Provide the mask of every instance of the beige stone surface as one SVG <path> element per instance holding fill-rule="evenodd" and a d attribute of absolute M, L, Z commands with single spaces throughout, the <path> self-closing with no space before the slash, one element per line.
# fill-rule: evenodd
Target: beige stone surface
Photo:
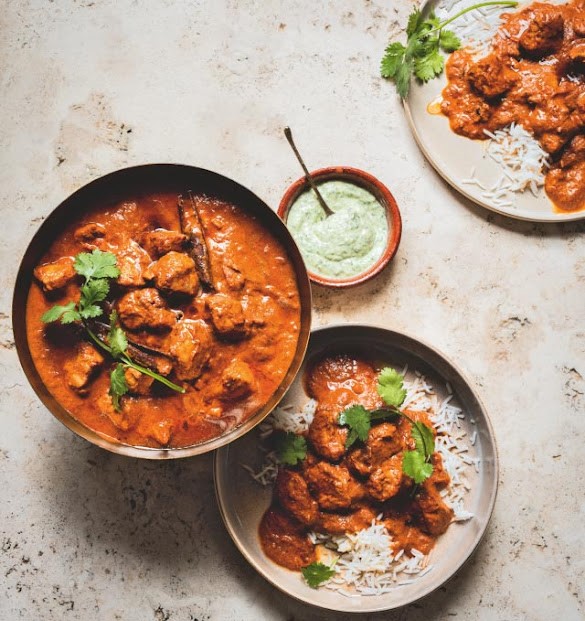
<path fill-rule="evenodd" d="M 137 461 L 107 453 L 78 438 L 58 423 L 38 401 L 20 369 L 11 332 L 11 291 L 21 255 L 42 219 L 74 189 L 102 174 L 124 166 L 148 162 L 181 162 L 212 169 L 244 183 L 274 207 L 299 170 L 281 133 L 289 123 L 310 167 L 344 163 L 366 169 L 384 181 L 396 196 L 404 218 L 403 240 L 393 264 L 375 281 L 351 292 L 314 291 L 314 325 L 351 321 L 374 323 L 413 333 L 435 345 L 465 369 L 488 407 L 499 447 L 501 474 L 497 505 L 487 535 L 471 561 L 449 583 L 428 598 L 400 611 L 363 618 L 398 620 L 516 621 L 584 618 L 583 439 L 585 404 L 585 260 L 583 223 L 547 226 L 504 219 L 471 205 L 443 183 L 417 150 L 392 86 L 378 78 L 379 59 L 389 38 L 398 34 L 412 5 L 405 0 L 266 1 L 242 0 L 124 0 L 2 0 L 0 7 L 0 195 L 2 214 L 0 304 L 0 489 L 0 619 L 93 619 L 143 621 L 329 620 L 343 618 L 295 602 L 268 585 L 245 561 L 226 534 L 214 499 L 210 455 L 168 464 Z"/>

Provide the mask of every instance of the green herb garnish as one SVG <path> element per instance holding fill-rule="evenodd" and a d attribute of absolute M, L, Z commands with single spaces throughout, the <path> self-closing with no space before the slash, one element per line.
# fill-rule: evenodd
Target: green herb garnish
<path fill-rule="evenodd" d="M 403 386 L 404 377 L 392 368 L 386 367 L 379 374 L 378 379 L 377 392 L 383 400 L 388 406 L 400 407 L 404 401 L 406 395 L 406 391 Z"/>
<path fill-rule="evenodd" d="M 56 305 L 47 311 L 42 315 L 41 320 L 46 323 L 50 323 L 56 321 L 60 318 L 62 324 L 67 324 L 82 320 L 75 302 L 70 302 L 64 306 Z"/>
<path fill-rule="evenodd" d="M 326 565 L 320 562 L 314 562 L 309 565 L 302 568 L 301 572 L 308 585 L 312 588 L 316 588 L 323 583 L 330 579 L 335 573 L 335 569 L 331 566 Z"/>
<path fill-rule="evenodd" d="M 417 451 L 406 451 L 403 455 L 402 469 L 403 473 L 412 478 L 418 485 L 431 476 L 433 471 L 433 467 L 431 463 L 426 461 L 424 457 Z"/>
<path fill-rule="evenodd" d="M 97 279 L 117 278 L 120 273 L 117 263 L 116 257 L 113 253 L 100 251 L 99 249 L 95 249 L 90 253 L 80 253 L 75 257 L 74 268 L 77 273 L 85 277 L 86 282 Z"/>
<path fill-rule="evenodd" d="M 398 42 L 389 43 L 381 62 L 381 76 L 394 81 L 399 96 L 403 99 L 408 95 L 412 74 L 421 81 L 426 82 L 442 73 L 444 66 L 444 59 L 439 50 L 449 53 L 459 49 L 461 42 L 453 32 L 444 29 L 445 26 L 466 13 L 485 6 L 499 5 L 511 7 L 517 6 L 518 2 L 510 0 L 493 0 L 473 5 L 462 10 L 452 17 L 441 22 L 432 11 L 425 20 L 420 10 L 416 9 L 410 14 L 406 30 L 407 38 L 406 46 Z"/>
<path fill-rule="evenodd" d="M 128 345 L 127 337 L 119 325 L 117 312 L 113 311 L 110 316 L 110 329 L 108 335 L 108 343 L 111 351 L 111 355 L 115 358 L 119 358 L 126 353 Z"/>
<path fill-rule="evenodd" d="M 354 405 L 341 412 L 338 418 L 338 424 L 342 426 L 347 426 L 349 430 L 345 445 L 346 449 L 350 448 L 358 439 L 365 443 L 373 421 L 378 421 L 401 416 L 408 417 L 395 408 L 382 408 L 374 410 L 369 410 L 361 405 Z"/>
<path fill-rule="evenodd" d="M 402 468 L 403 472 L 414 480 L 416 484 L 419 484 L 432 475 L 433 467 L 430 461 L 435 448 L 435 443 L 433 434 L 430 428 L 422 423 L 413 421 L 412 434 L 416 447 L 414 451 L 404 451 Z"/>
<path fill-rule="evenodd" d="M 349 431 L 345 445 L 346 449 L 353 445 L 354 442 L 359 439 L 363 442 L 367 440 L 368 435 L 371 425 L 370 413 L 362 405 L 353 405 L 345 410 L 339 415 L 338 422 L 340 425 L 349 427 Z"/>
<path fill-rule="evenodd" d="M 294 467 L 298 462 L 303 460 L 306 456 L 307 450 L 307 444 L 305 438 L 292 432 L 287 432 L 285 433 L 280 433 L 276 436 L 275 443 L 277 456 L 280 462 Z"/>
<path fill-rule="evenodd" d="M 77 321 L 82 323 L 88 335 L 97 346 L 108 353 L 118 363 L 110 374 L 110 386 L 109 393 L 112 398 L 112 403 L 117 412 L 121 410 L 120 398 L 129 391 L 123 370 L 130 367 L 153 378 L 157 381 L 178 392 L 185 393 L 184 388 L 175 384 L 157 373 L 134 362 L 127 351 L 128 345 L 127 337 L 118 322 L 117 313 L 112 312 L 110 316 L 110 327 L 107 343 L 97 337 L 88 325 L 87 320 L 101 316 L 104 310 L 98 303 L 105 301 L 110 289 L 109 279 L 119 277 L 116 255 L 96 249 L 91 253 L 80 253 L 75 257 L 74 270 L 86 279 L 80 289 L 80 300 L 76 303 L 72 301 L 65 305 L 56 305 L 44 313 L 40 319 L 46 324 L 60 320 L 62 324 L 69 324 Z"/>
<path fill-rule="evenodd" d="M 120 403 L 120 398 L 128 392 L 129 388 L 125 376 L 125 367 L 122 363 L 118 363 L 111 372 L 110 377 L 110 383 L 109 394 L 112 399 L 112 403 L 116 411 L 120 411 L 121 408 Z"/>
<path fill-rule="evenodd" d="M 85 281 L 80 289 L 80 298 L 78 303 L 70 302 L 64 306 L 56 305 L 42 315 L 41 320 L 46 323 L 54 322 L 61 318 L 61 323 L 66 324 L 97 317 L 103 314 L 103 310 L 98 304 L 106 298 L 109 292 L 109 278 L 116 278 L 119 274 L 119 270 L 116 265 L 116 257 L 111 253 L 96 249 L 91 253 L 80 253 L 75 257 L 74 268 L 77 273 L 85 277 Z"/>
<path fill-rule="evenodd" d="M 434 435 L 431 429 L 423 423 L 413 419 L 397 408 L 403 403 L 406 396 L 406 391 L 403 386 L 404 377 L 391 368 L 386 367 L 379 373 L 377 390 L 387 406 L 374 410 L 369 410 L 361 405 L 353 405 L 342 412 L 338 418 L 338 424 L 350 428 L 346 442 L 346 449 L 352 446 L 357 440 L 366 441 L 372 422 L 390 419 L 401 416 L 409 421 L 412 426 L 412 436 L 415 442 L 415 450 L 404 452 L 402 469 L 405 474 L 410 477 L 418 484 L 430 477 L 433 471 L 433 467 L 430 461 L 435 449 Z"/>

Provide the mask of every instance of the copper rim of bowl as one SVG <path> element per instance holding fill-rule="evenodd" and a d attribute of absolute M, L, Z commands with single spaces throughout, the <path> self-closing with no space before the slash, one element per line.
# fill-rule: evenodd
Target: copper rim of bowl
<path fill-rule="evenodd" d="M 400 242 L 402 230 L 402 219 L 396 200 L 388 188 L 374 176 L 367 172 L 356 168 L 345 166 L 334 166 L 317 169 L 309 174 L 320 182 L 336 179 L 348 180 L 369 191 L 373 194 L 386 210 L 389 233 L 387 245 L 381 257 L 365 271 L 355 276 L 342 279 L 331 278 L 308 270 L 309 277 L 312 282 L 331 288 L 346 288 L 362 284 L 379 274 L 387 265 L 396 253 Z M 282 198 L 277 212 L 286 224 L 289 208 L 302 192 L 308 188 L 307 180 L 303 177 L 293 183 L 287 190 Z"/>
<path fill-rule="evenodd" d="M 16 347 L 19 359 L 28 381 L 41 401 L 56 418 L 74 433 L 94 444 L 117 454 L 148 459 L 182 458 L 204 453 L 226 445 L 249 431 L 262 421 L 276 406 L 296 376 L 304 358 L 310 332 L 312 299 L 308 274 L 300 252 L 287 228 L 270 207 L 250 190 L 229 178 L 209 170 L 181 164 L 146 164 L 118 170 L 98 178 L 77 190 L 53 210 L 39 227 L 28 246 L 21 262 L 15 283 L 12 306 L 12 321 Z M 233 201 L 245 210 L 254 214 L 263 225 L 284 245 L 294 269 L 300 298 L 300 330 L 294 357 L 283 379 L 267 403 L 243 423 L 231 430 L 207 441 L 185 447 L 169 448 L 157 448 L 126 444 L 93 430 L 76 420 L 50 393 L 41 378 L 32 359 L 26 332 L 26 304 L 33 277 L 33 269 L 47 250 L 58 232 L 72 220 L 70 215 L 96 205 L 98 201 L 121 200 L 131 192 L 135 195 L 165 189 L 174 191 L 186 184 L 193 190 Z"/>

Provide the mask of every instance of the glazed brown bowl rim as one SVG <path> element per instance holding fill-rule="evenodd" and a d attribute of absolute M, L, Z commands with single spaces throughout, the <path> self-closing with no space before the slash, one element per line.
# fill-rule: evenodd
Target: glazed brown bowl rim
<path fill-rule="evenodd" d="M 369 172 L 353 167 L 340 165 L 320 168 L 313 171 L 309 174 L 320 182 L 335 179 L 348 179 L 357 185 L 371 192 L 385 209 L 388 223 L 388 241 L 381 257 L 366 270 L 353 277 L 340 279 L 328 277 L 313 272 L 307 269 L 310 280 L 315 283 L 323 286 L 337 289 L 353 287 L 365 283 L 379 274 L 395 256 L 401 239 L 402 231 L 402 218 L 396 200 L 387 186 Z M 290 207 L 300 194 L 309 187 L 305 177 L 301 177 L 291 184 L 282 197 L 277 212 L 280 217 L 286 224 Z"/>
<path fill-rule="evenodd" d="M 226 176 L 211 170 L 186 164 L 168 163 L 149 163 L 115 170 L 94 179 L 76 190 L 52 209 L 33 235 L 22 257 L 14 285 L 12 304 L 12 324 L 17 354 L 22 368 L 29 383 L 40 400 L 55 418 L 80 437 L 102 448 L 118 454 L 155 460 L 181 458 L 205 453 L 226 445 L 248 432 L 263 420 L 277 405 L 296 376 L 305 356 L 311 325 L 312 299 L 308 274 L 301 254 L 286 226 L 269 205 L 245 186 Z M 26 304 L 30 287 L 33 281 L 33 269 L 50 245 L 60 224 L 67 223 L 67 214 L 85 202 L 95 205 L 97 200 L 111 200 L 116 195 L 119 199 L 134 186 L 138 194 L 141 180 L 154 192 L 157 184 L 171 188 L 182 181 L 195 185 L 192 189 L 205 193 L 205 188 L 196 184 L 208 185 L 208 194 L 226 198 L 239 196 L 245 203 L 241 207 L 257 216 L 260 222 L 283 244 L 292 263 L 299 291 L 300 309 L 300 329 L 294 357 L 283 379 L 266 404 L 241 424 L 229 431 L 207 441 L 183 447 L 171 448 L 155 448 L 123 443 L 93 430 L 76 420 L 49 392 L 36 368 L 31 355 L 26 330 Z"/>

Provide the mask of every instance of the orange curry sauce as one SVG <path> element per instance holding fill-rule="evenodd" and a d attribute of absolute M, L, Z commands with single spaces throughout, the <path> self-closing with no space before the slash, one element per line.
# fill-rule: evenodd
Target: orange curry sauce
<path fill-rule="evenodd" d="M 486 130 L 492 132 L 515 123 L 520 124 L 539 141 L 543 149 L 550 154 L 551 166 L 545 176 L 545 190 L 558 211 L 575 211 L 585 209 L 585 0 L 574 0 L 568 4 L 558 5 L 536 2 L 516 12 L 502 14 L 503 23 L 493 40 L 490 53 L 477 61 L 465 47 L 453 53 L 447 63 L 448 84 L 443 91 L 441 110 L 449 119 L 451 128 L 455 133 L 474 139 L 487 140 Z"/>
<path fill-rule="evenodd" d="M 148 195 L 94 209 L 69 226 L 52 245 L 35 271 L 37 278 L 30 290 L 26 312 L 28 341 L 36 368 L 52 395 L 81 423 L 101 434 L 128 444 L 155 447 L 182 447 L 209 440 L 242 423 L 267 402 L 284 377 L 294 356 L 300 328 L 300 303 L 294 270 L 283 246 L 256 219 L 235 205 L 202 196 L 195 197 L 209 252 L 214 291 L 201 287 L 185 236 L 181 234 L 176 194 Z M 108 299 L 129 339 L 161 353 L 158 359 L 160 372 L 187 390 L 183 395 L 141 376 L 127 378 L 132 390 L 121 399 L 121 411 L 116 413 L 108 392 L 113 361 L 105 354 L 102 362 L 79 325 L 43 324 L 40 318 L 51 306 L 79 299 L 80 276 L 70 274 L 73 256 L 96 248 L 114 253 L 122 273 L 113 285 Z M 108 310 L 98 319 L 108 322 Z M 57 273 L 63 264 L 66 272 Z"/>
<path fill-rule="evenodd" d="M 337 423 L 339 414 L 351 405 L 360 404 L 369 409 L 381 407 L 383 403 L 377 392 L 378 368 L 363 358 L 341 354 L 327 356 L 318 360 L 309 368 L 305 379 L 308 394 L 318 402 L 316 412 L 307 434 L 308 451 L 304 460 L 294 467 L 280 466 L 274 488 L 272 504 L 262 518 L 259 529 L 260 542 L 266 555 L 278 564 L 293 570 L 298 570 L 316 560 L 316 548 L 307 535 L 311 531 L 335 535 L 355 532 L 369 527 L 374 519 L 381 514 L 383 523 L 392 537 L 394 554 L 403 548 L 408 555 L 413 548 L 425 554 L 431 550 L 437 538 L 447 529 L 453 518 L 453 511 L 443 502 L 440 493 L 451 481 L 437 452 L 432 456 L 433 474 L 414 491 L 414 482 L 402 472 L 403 451 L 414 449 L 410 422 L 404 418 L 374 423 L 364 443 L 358 442 L 347 450 L 345 446 L 348 430 Z M 426 413 L 418 411 L 407 411 L 411 418 L 431 426 Z"/>

